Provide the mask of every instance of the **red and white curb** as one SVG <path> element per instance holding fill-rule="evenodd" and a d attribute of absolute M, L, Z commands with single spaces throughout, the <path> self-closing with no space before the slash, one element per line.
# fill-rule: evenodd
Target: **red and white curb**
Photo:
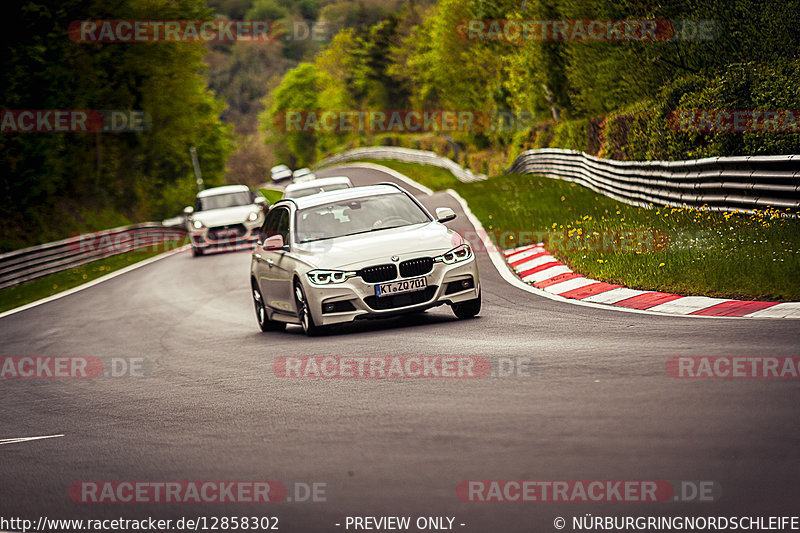
<path fill-rule="evenodd" d="M 786 302 L 746 301 L 698 296 L 682 296 L 663 292 L 636 290 L 584 277 L 575 272 L 548 253 L 541 243 L 502 251 L 506 261 L 521 280 L 539 289 L 564 298 L 660 313 L 702 316 L 768 318 L 800 318 L 800 302 Z"/>

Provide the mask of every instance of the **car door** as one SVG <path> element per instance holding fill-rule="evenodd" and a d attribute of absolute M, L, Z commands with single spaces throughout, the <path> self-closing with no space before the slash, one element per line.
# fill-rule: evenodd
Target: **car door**
<path fill-rule="evenodd" d="M 278 207 L 269 211 L 260 232 L 259 244 L 257 245 L 253 255 L 254 263 L 254 272 L 265 303 L 269 307 L 276 308 L 275 301 L 275 296 L 271 294 L 272 286 L 271 279 L 274 275 L 274 261 L 273 252 L 265 251 L 262 247 L 261 243 L 269 236 L 277 234 L 278 223 L 284 211 Z"/>
<path fill-rule="evenodd" d="M 276 311 L 290 314 L 294 314 L 294 304 L 292 286 L 294 267 L 294 261 L 290 254 L 283 250 L 262 250 L 257 253 L 258 268 L 260 275 L 259 280 L 265 302 L 270 307 Z M 275 208 L 270 211 L 265 222 L 263 239 L 280 233 L 286 244 L 289 239 L 289 209 L 281 206 Z"/>

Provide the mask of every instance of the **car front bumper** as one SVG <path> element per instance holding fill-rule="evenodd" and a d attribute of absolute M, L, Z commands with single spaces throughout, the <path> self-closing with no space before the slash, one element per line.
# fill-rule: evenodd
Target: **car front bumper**
<path fill-rule="evenodd" d="M 381 283 L 366 283 L 359 277 L 353 277 L 342 283 L 325 285 L 316 285 L 311 283 L 307 276 L 303 276 L 302 283 L 315 324 L 323 326 L 350 322 L 357 319 L 378 318 L 418 311 L 444 304 L 459 303 L 477 298 L 480 292 L 479 276 L 474 255 L 469 260 L 449 265 L 442 263 L 435 263 L 432 271 L 423 276 L 414 276 L 410 278 L 396 278 L 391 282 L 426 277 L 427 289 L 394 295 L 376 296 L 375 287 Z"/>
<path fill-rule="evenodd" d="M 258 237 L 256 230 L 260 225 L 261 217 L 254 223 L 249 223 L 232 224 L 232 226 L 238 225 L 242 227 L 240 231 L 230 230 L 227 234 L 219 227 L 204 227 L 197 229 L 192 227 L 189 231 L 189 235 L 192 246 L 202 249 L 214 249 L 218 250 L 229 249 L 236 249 L 242 245 L 248 245 L 256 241 Z"/>

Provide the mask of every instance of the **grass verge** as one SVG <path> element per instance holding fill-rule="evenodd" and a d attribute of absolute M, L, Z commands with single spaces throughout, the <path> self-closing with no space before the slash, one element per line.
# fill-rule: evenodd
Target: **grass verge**
<path fill-rule="evenodd" d="M 786 217 L 773 209 L 752 214 L 714 212 L 702 209 L 652 207 L 647 209 L 630 206 L 571 183 L 530 175 L 505 175 L 470 184 L 461 183 L 447 171 L 435 167 L 390 161 L 371 161 L 394 169 L 435 190 L 451 188 L 459 193 L 499 245 L 508 248 L 545 240 L 551 252 L 584 276 L 637 289 L 750 300 L 800 301 L 800 220 Z"/>
<path fill-rule="evenodd" d="M 283 191 L 275 189 L 261 188 L 260 193 L 266 198 L 270 205 L 275 203 L 283 198 Z"/>
<path fill-rule="evenodd" d="M 762 299 L 783 301 L 800 300 L 800 222 L 770 210 L 754 214 L 713 212 L 701 209 L 654 207 L 650 209 L 632 207 L 571 183 L 530 175 L 508 175 L 477 183 L 460 184 L 456 188 L 488 230 L 498 236 L 499 244 L 527 244 L 536 240 L 549 240 L 549 250 L 585 276 L 638 289 L 656 290 L 686 295 L 697 295 L 754 300 Z M 535 231 L 537 235 L 525 238 L 524 231 Z"/>
<path fill-rule="evenodd" d="M 159 250 L 145 249 L 129 252 L 99 260 L 61 272 L 56 273 L 19 285 L 0 290 L 0 313 L 73 288 L 130 265 L 160 254 L 164 250 L 169 250 L 182 245 L 182 241 L 172 241 L 159 244 Z"/>

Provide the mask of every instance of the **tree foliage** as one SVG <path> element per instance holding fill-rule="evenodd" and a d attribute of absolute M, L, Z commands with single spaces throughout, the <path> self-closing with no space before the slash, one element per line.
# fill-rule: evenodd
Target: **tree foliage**
<path fill-rule="evenodd" d="M 525 147 L 549 142 L 587 145 L 600 150 L 606 142 L 598 137 L 615 130 L 614 120 L 634 114 L 639 127 L 625 150 L 612 150 L 621 156 L 632 153 L 674 158 L 691 153 L 738 153 L 745 149 L 774 153 L 791 149 L 797 142 L 786 136 L 763 138 L 746 134 L 727 134 L 711 140 L 704 138 L 694 151 L 683 141 L 663 146 L 658 137 L 666 138 L 664 115 L 684 105 L 739 105 L 761 110 L 767 105 L 797 106 L 795 72 L 800 53 L 800 34 L 792 26 L 800 15 L 800 0 L 768 4 L 760 0 L 673 0 L 669 2 L 630 0 L 440 0 L 428 10 L 413 1 L 396 14 L 337 39 L 314 60 L 318 70 L 331 73 L 331 82 L 340 87 L 336 97 L 346 96 L 345 109 L 397 109 L 403 105 L 415 110 L 446 109 L 512 113 L 532 117 L 538 125 L 515 123 L 516 128 L 456 134 L 456 140 L 478 150 L 490 147 L 515 153 Z M 470 40 L 463 37 L 465 22 L 474 19 L 532 20 L 595 19 L 610 21 L 629 19 L 657 19 L 662 27 L 674 30 L 670 39 L 654 41 Z M 318 96 L 315 104 L 329 110 L 331 103 Z M 726 91 L 733 91 L 735 98 L 721 98 Z M 323 14 L 343 7 L 323 7 Z M 603 117 L 610 117 L 609 127 L 603 128 Z M 364 141 L 348 137 L 350 145 Z M 729 72 L 739 72 L 734 80 Z"/>
<path fill-rule="evenodd" d="M 138 43 L 124 44 L 78 43 L 67 38 L 67 26 L 72 20 L 99 19 L 204 19 L 210 15 L 202 0 L 132 0 L 110 7 L 109 2 L 76 0 L 39 0 L 7 5 L 13 24 L 6 29 L 6 47 L 1 59 L 5 82 L 0 89 L 2 109 L 142 110 L 152 119 L 147 131 L 127 133 L 3 133 L 0 137 L 0 150 L 4 155 L 0 170 L 0 208 L 8 233 L 6 242 L 34 240 L 47 237 L 61 228 L 53 227 L 52 210 L 63 215 L 65 207 L 87 206 L 94 210 L 114 209 L 134 219 L 151 219 L 173 215 L 190 199 L 194 184 L 189 148 L 196 146 L 206 182 L 220 184 L 229 148 L 228 132 L 219 119 L 222 106 L 205 87 L 202 45 L 187 43 Z"/>

